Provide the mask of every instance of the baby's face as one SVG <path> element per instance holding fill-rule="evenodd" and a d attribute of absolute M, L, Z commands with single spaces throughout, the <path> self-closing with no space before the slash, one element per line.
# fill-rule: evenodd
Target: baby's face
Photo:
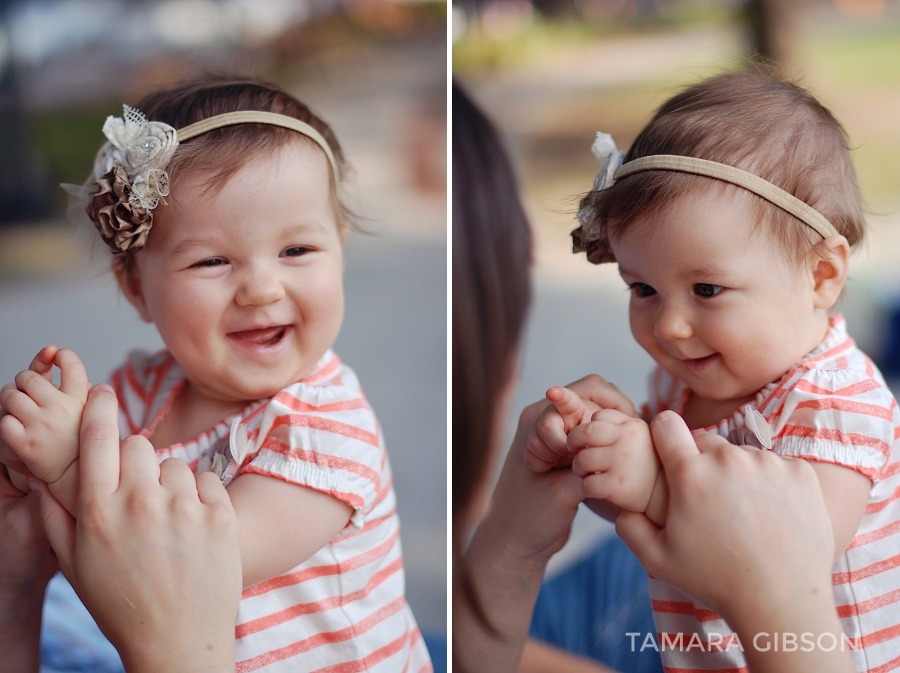
<path fill-rule="evenodd" d="M 622 277 L 631 289 L 630 320 L 633 337 L 666 370 L 686 383 L 696 396 L 713 401 L 743 403 L 769 382 L 778 378 L 820 342 L 827 328 L 827 312 L 815 306 L 813 266 L 797 268 L 768 236 L 765 227 L 754 233 L 749 197 L 714 189 L 682 197 L 659 215 L 634 222 L 612 245 Z"/>
<path fill-rule="evenodd" d="M 234 175 L 217 194 L 203 190 L 203 175 L 186 175 L 176 184 L 162 217 L 157 217 L 146 248 L 136 256 L 139 296 L 133 301 L 145 319 L 155 323 L 169 351 L 182 366 L 189 380 L 201 393 L 218 400 L 247 401 L 267 397 L 306 376 L 336 339 L 343 318 L 342 243 L 330 192 L 328 161 L 320 150 L 294 142 L 270 155 L 256 158 Z"/>

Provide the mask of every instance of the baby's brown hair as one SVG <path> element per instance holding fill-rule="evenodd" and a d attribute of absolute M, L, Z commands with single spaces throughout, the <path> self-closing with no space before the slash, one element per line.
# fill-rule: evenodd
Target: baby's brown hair
<path fill-rule="evenodd" d="M 270 112 L 293 117 L 313 127 L 325 139 L 337 162 L 338 176 L 331 175 L 331 190 L 340 233 L 343 240 L 353 224 L 353 217 L 337 197 L 337 185 L 332 183 L 345 177 L 348 168 L 341 147 L 331 127 L 300 101 L 273 84 L 253 79 L 238 79 L 216 76 L 206 76 L 201 78 L 182 82 L 146 95 L 135 106 L 151 121 L 162 122 L 179 129 L 219 114 L 246 110 Z M 319 147 L 314 141 L 292 130 L 268 124 L 252 123 L 226 126 L 201 134 L 179 145 L 166 168 L 171 185 L 176 185 L 181 175 L 198 172 L 207 175 L 205 186 L 214 194 L 250 161 L 264 154 L 270 154 L 292 142 L 306 142 L 312 147 Z M 129 251 L 115 258 L 115 262 L 128 273 L 134 269 L 134 252 Z M 157 207 L 157 213 L 164 209 L 165 205 Z"/>
<path fill-rule="evenodd" d="M 731 165 L 764 178 L 817 210 L 855 247 L 864 236 L 864 218 L 860 193 L 844 130 L 834 116 L 807 91 L 762 69 L 724 73 L 690 86 L 666 102 L 635 140 L 624 159 L 625 163 L 645 156 L 672 155 L 694 157 Z M 752 201 L 758 226 L 765 225 L 790 258 L 800 263 L 823 237 L 794 216 L 755 194 L 704 176 L 665 170 L 650 170 L 629 175 L 604 190 L 587 192 L 580 203 L 582 225 L 572 233 L 575 253 L 585 251 L 589 261 L 596 264 L 615 261 L 610 242 L 622 234 L 637 217 L 658 215 L 668 205 L 693 191 L 719 184 L 727 189 L 744 191 Z"/>

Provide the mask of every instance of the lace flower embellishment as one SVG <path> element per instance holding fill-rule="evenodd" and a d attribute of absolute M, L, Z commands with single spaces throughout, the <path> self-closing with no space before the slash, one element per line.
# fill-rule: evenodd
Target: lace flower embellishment
<path fill-rule="evenodd" d="M 86 211 L 113 253 L 139 250 L 144 247 L 152 222 L 152 212 L 169 194 L 168 174 L 165 169 L 178 145 L 176 130 L 165 123 L 148 121 L 143 113 L 125 104 L 122 118 L 108 117 L 102 129 L 108 139 L 95 160 L 94 177 L 98 190 L 92 196 Z"/>

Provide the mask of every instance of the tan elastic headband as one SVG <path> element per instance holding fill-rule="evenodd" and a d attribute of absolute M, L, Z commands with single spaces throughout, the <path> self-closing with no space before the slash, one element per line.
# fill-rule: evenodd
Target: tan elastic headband
<path fill-rule="evenodd" d="M 217 115 L 177 130 L 177 141 L 182 142 L 221 127 L 240 124 L 257 123 L 266 124 L 290 129 L 308 137 L 318 144 L 324 152 L 329 160 L 336 184 L 339 177 L 338 165 L 334 155 L 326 140 L 315 128 L 295 118 L 275 113 L 260 111 L 238 111 Z"/>
<path fill-rule="evenodd" d="M 153 222 L 153 211 L 169 194 L 168 164 L 180 143 L 212 130 L 231 125 L 257 123 L 287 128 L 310 138 L 323 150 L 331 167 L 335 188 L 339 183 L 339 167 L 333 152 L 325 138 L 313 126 L 292 117 L 264 111 L 239 111 L 213 116 L 178 130 L 167 124 L 148 120 L 142 112 L 125 105 L 122 118 L 108 117 L 102 129 L 108 140 L 100 150 L 95 161 L 92 183 L 98 188 L 89 195 L 86 211 L 113 254 L 138 251 L 144 247 Z"/>
<path fill-rule="evenodd" d="M 614 179 L 618 180 L 634 173 L 651 170 L 667 170 L 695 174 L 710 177 L 737 185 L 754 193 L 798 218 L 825 238 L 839 234 L 834 226 L 819 212 L 804 202 L 764 179 L 751 173 L 726 164 L 692 157 L 669 155 L 651 155 L 631 161 L 619 167 L 614 174 Z"/>

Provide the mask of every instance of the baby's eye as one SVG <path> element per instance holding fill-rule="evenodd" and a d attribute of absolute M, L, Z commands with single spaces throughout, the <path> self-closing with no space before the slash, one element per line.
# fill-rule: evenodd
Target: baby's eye
<path fill-rule="evenodd" d="M 304 246 L 293 246 L 286 249 L 281 255 L 291 257 L 296 256 L 301 256 L 311 252 L 311 248 Z"/>
<path fill-rule="evenodd" d="M 226 263 L 225 259 L 219 258 L 210 258 L 197 263 L 192 266 L 197 267 L 212 267 L 221 265 Z"/>
<path fill-rule="evenodd" d="M 656 290 L 650 286 L 646 284 L 642 283 L 632 283 L 629 287 L 637 296 L 642 297 L 648 297 L 656 294 Z"/>
<path fill-rule="evenodd" d="M 698 283 L 694 285 L 694 291 L 699 297 L 710 298 L 716 296 L 724 290 L 724 287 L 712 284 L 704 283 Z"/>

